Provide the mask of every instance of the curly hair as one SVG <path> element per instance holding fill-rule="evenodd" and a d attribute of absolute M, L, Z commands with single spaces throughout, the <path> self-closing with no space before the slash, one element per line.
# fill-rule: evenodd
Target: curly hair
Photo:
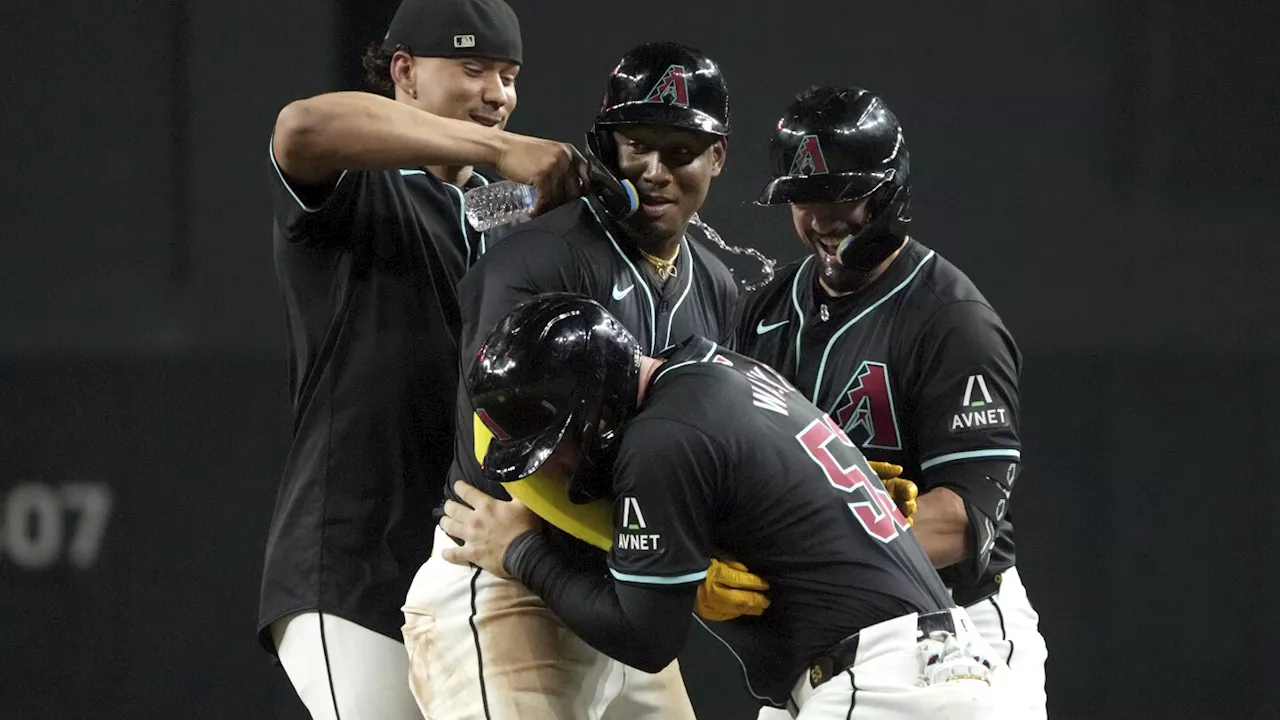
<path fill-rule="evenodd" d="M 362 57 L 361 62 L 364 69 L 364 78 L 367 85 L 372 89 L 379 93 L 393 98 L 395 86 L 392 80 L 390 70 L 392 57 L 396 51 L 403 50 L 412 54 L 407 46 L 401 44 L 392 50 L 384 47 L 381 42 L 376 41 L 369 44 Z"/>

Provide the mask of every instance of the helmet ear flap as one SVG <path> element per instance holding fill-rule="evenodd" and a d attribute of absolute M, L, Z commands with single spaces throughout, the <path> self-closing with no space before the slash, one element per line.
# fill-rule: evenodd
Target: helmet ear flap
<path fill-rule="evenodd" d="M 605 167 L 616 175 L 620 173 L 618 165 L 618 146 L 612 130 L 607 126 L 596 124 L 588 131 L 585 138 L 587 150 L 599 160 Z"/>
<path fill-rule="evenodd" d="M 579 416 L 571 425 L 570 433 L 580 453 L 578 465 L 572 475 L 566 479 L 565 491 L 574 504 L 586 504 L 607 496 L 611 482 L 612 455 L 604 450 L 601 435 L 601 422 L 605 401 L 603 387 L 592 389 L 591 397 L 585 398 L 580 407 Z"/>

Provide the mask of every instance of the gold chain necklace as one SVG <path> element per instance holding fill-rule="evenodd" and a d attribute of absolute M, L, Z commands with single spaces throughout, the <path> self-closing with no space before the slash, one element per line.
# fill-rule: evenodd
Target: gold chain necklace
<path fill-rule="evenodd" d="M 669 260 L 650 254 L 641 248 L 637 248 L 645 258 L 653 267 L 659 278 L 664 281 L 673 278 L 677 275 L 677 269 L 675 263 L 679 255 L 681 246 L 677 245 L 676 251 Z"/>

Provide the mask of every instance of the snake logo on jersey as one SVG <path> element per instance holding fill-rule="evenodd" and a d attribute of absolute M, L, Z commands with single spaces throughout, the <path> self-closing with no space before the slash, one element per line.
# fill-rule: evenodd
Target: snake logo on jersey
<path fill-rule="evenodd" d="M 646 97 L 644 102 L 657 102 L 687 107 L 689 102 L 685 68 L 681 65 L 670 65 L 665 72 Z"/>
<path fill-rule="evenodd" d="M 902 450 L 900 433 L 894 406 L 887 364 L 864 360 L 854 377 L 855 385 L 848 391 L 845 402 L 835 410 L 835 419 L 845 432 L 857 440 L 860 447 L 894 450 Z"/>
<path fill-rule="evenodd" d="M 824 174 L 828 172 L 826 160 L 816 135 L 806 135 L 802 140 L 801 144 L 796 153 L 789 171 L 791 175 L 803 175 Z"/>

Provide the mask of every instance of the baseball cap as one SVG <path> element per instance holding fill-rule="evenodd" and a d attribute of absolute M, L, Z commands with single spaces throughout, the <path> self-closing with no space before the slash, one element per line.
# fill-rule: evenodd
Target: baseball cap
<path fill-rule="evenodd" d="M 416 57 L 485 57 L 522 64 L 522 41 L 517 15 L 504 0 L 403 0 L 391 22 L 382 44 L 389 51 L 403 45 Z"/>

